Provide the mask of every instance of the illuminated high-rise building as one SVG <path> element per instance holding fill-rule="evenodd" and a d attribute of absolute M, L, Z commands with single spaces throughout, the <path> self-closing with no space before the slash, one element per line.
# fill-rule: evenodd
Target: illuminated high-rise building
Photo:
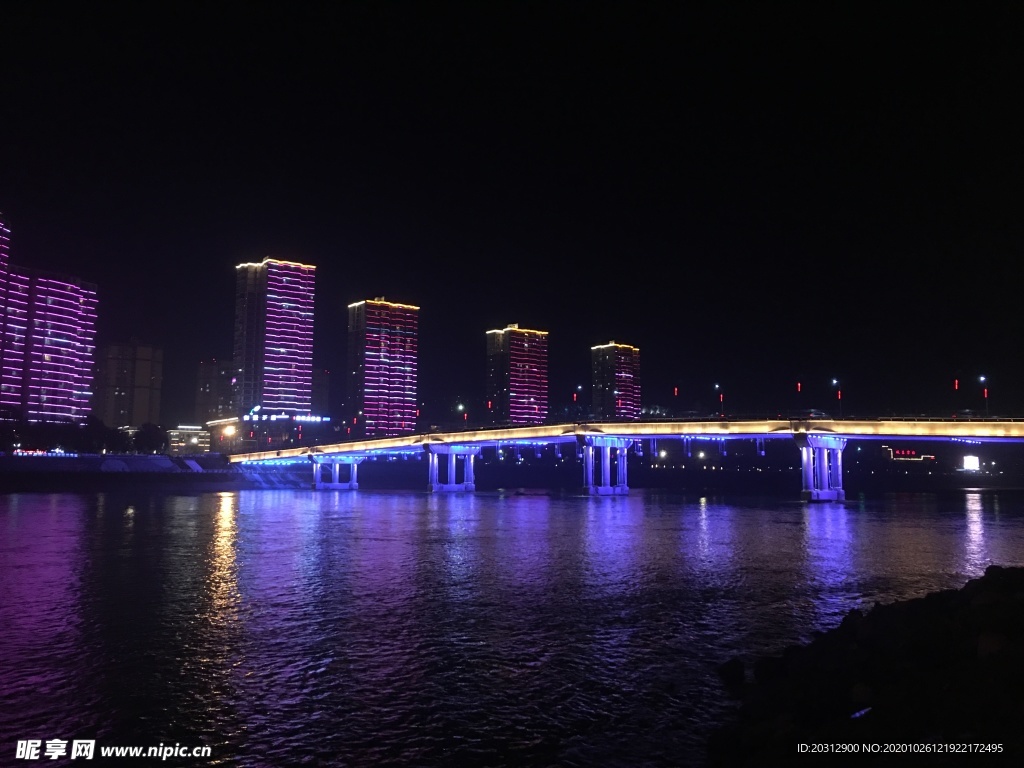
<path fill-rule="evenodd" d="M 377 298 L 349 304 L 349 324 L 346 415 L 347 434 L 354 436 L 379 437 L 415 432 L 418 413 L 417 396 L 419 307 Z"/>
<path fill-rule="evenodd" d="M 9 268 L 9 242 L 10 230 L 6 225 L 2 213 L 0 213 L 0 418 L 12 418 L 20 407 L 20 402 L 14 402 L 14 395 L 7 389 L 13 385 L 14 370 L 8 372 L 7 355 L 8 344 L 7 337 L 8 332 L 6 320 L 7 316 Z"/>
<path fill-rule="evenodd" d="M 0 332 L 3 328 L 5 311 L 7 277 L 9 254 L 9 243 L 10 229 L 5 225 L 4 216 L 0 211 Z M 3 343 L 0 337 L 0 348 L 2 348 Z"/>
<path fill-rule="evenodd" d="M 600 419 L 612 419 L 635 420 L 640 417 L 641 405 L 640 375 L 639 368 L 639 348 L 611 341 L 607 344 L 591 347 L 592 369 L 592 388 L 594 417 Z"/>
<path fill-rule="evenodd" d="M 490 422 L 494 424 L 542 424 L 548 418 L 548 332 L 520 328 L 516 323 L 503 329 L 487 331 L 487 405 Z"/>
<path fill-rule="evenodd" d="M 80 421 L 90 414 L 94 363 L 97 286 L 73 277 L 8 266 L 6 274 L 3 344 L 3 376 L 0 385 L 0 409 L 9 417 L 19 417 L 31 421 Z"/>
<path fill-rule="evenodd" d="M 257 263 L 244 263 L 236 266 L 236 279 L 234 343 L 234 362 L 237 367 L 237 399 L 235 405 L 240 412 L 247 413 L 257 406 L 272 413 L 309 414 L 311 410 L 312 366 L 314 312 L 315 266 L 269 258 Z"/>

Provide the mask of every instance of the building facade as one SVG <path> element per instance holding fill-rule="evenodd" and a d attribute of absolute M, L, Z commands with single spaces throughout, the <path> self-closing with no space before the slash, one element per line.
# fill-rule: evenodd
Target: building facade
<path fill-rule="evenodd" d="M 314 414 L 322 416 L 329 414 L 330 406 L 330 370 L 320 367 L 315 367 L 312 373 L 312 383 L 311 396 L 312 410 Z"/>
<path fill-rule="evenodd" d="M 276 413 L 308 414 L 311 410 L 315 279 L 315 266 L 269 258 L 257 263 L 244 263 L 236 266 L 236 306 L 234 336 L 234 361 L 236 366 L 237 390 L 236 408 L 243 413 L 258 407 Z"/>
<path fill-rule="evenodd" d="M 238 414 L 235 404 L 237 383 L 236 368 L 234 361 L 214 358 L 199 361 L 197 377 L 194 418 L 197 423 L 202 424 L 211 421 L 230 419 Z"/>
<path fill-rule="evenodd" d="M 4 216 L 0 212 L 0 418 L 13 418 L 20 410 L 20 401 L 14 402 L 14 397 L 9 389 L 13 384 L 14 370 L 8 370 L 7 349 L 7 330 L 6 323 L 8 296 L 7 290 L 9 275 L 9 244 L 10 230 L 6 225 Z"/>
<path fill-rule="evenodd" d="M 97 285 L 73 277 L 12 266 L 7 264 L 4 277 L 2 375 L 0 379 L 0 409 L 6 418 L 20 418 L 32 421 L 82 421 L 90 414 L 94 370 Z"/>
<path fill-rule="evenodd" d="M 199 426 L 192 426 L 182 425 L 167 431 L 167 450 L 170 455 L 183 455 L 205 453 L 210 451 L 211 445 L 211 433 Z"/>
<path fill-rule="evenodd" d="M 352 436 L 379 437 L 414 433 L 417 424 L 418 346 L 419 307 L 375 298 L 354 303 L 348 306 L 349 324 L 346 410 L 346 434 Z"/>
<path fill-rule="evenodd" d="M 639 357 L 639 348 L 611 341 L 607 344 L 591 347 L 591 353 L 593 416 L 598 419 L 636 420 L 640 418 L 641 408 L 641 399 Z"/>
<path fill-rule="evenodd" d="M 160 425 L 163 354 L 162 349 L 135 341 L 126 343 L 105 345 L 99 352 L 97 364 L 95 413 L 107 427 L 138 427 L 146 423 Z"/>
<path fill-rule="evenodd" d="M 487 401 L 488 419 L 491 424 L 538 424 L 548 419 L 548 332 L 520 328 L 517 324 L 512 324 L 503 329 L 487 331 Z"/>

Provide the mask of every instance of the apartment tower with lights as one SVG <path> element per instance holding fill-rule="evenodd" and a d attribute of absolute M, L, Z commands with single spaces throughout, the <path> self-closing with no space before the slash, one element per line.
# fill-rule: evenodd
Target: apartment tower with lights
<path fill-rule="evenodd" d="M 639 359 L 639 348 L 611 341 L 607 344 L 591 347 L 591 355 L 593 414 L 595 418 L 602 419 L 637 420 L 641 416 L 641 397 Z"/>
<path fill-rule="evenodd" d="M 521 328 L 515 323 L 505 328 L 487 331 L 486 336 L 487 371 L 486 376 L 488 421 L 492 424 L 540 424 L 548 419 L 548 332 Z"/>
<path fill-rule="evenodd" d="M 402 435 L 415 431 L 419 413 L 417 401 L 419 306 L 390 302 L 380 297 L 348 305 L 348 352 L 345 432 L 347 436 L 378 437 Z"/>
<path fill-rule="evenodd" d="M 243 263 L 236 266 L 234 346 L 237 386 L 236 410 L 246 415 L 258 407 L 273 414 L 305 415 L 311 412 L 315 281 L 315 266 L 268 257 L 257 263 Z"/>

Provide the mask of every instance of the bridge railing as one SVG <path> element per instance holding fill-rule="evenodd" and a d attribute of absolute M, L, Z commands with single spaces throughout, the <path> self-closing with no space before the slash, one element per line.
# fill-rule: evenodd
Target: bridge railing
<path fill-rule="evenodd" d="M 960 415 L 942 416 L 921 416 L 884 416 L 875 418 L 874 420 L 881 421 L 909 421 L 932 422 L 946 422 L 950 421 L 965 422 L 1023 422 L 1024 418 L 999 416 L 981 416 L 977 415 L 965 416 Z"/>

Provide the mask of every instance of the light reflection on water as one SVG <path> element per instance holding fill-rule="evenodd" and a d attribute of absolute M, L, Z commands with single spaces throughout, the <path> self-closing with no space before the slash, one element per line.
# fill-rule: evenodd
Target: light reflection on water
<path fill-rule="evenodd" d="M 866 500 L 808 505 L 784 499 L 736 500 L 638 492 L 624 498 L 293 491 L 265 491 L 184 496 L 29 494 L 0 496 L 0 659 L 0 687 L 7 701 L 0 724 L 0 755 L 23 738 L 95 738 L 105 745 L 174 743 L 212 746 L 216 764 L 270 765 L 301 762 L 354 765 L 693 765 L 699 763 L 708 729 L 730 710 L 713 668 L 737 653 L 749 660 L 834 626 L 848 610 L 960 586 L 990 564 L 1024 565 L 1024 496 L 1005 493 L 898 494 Z"/>

